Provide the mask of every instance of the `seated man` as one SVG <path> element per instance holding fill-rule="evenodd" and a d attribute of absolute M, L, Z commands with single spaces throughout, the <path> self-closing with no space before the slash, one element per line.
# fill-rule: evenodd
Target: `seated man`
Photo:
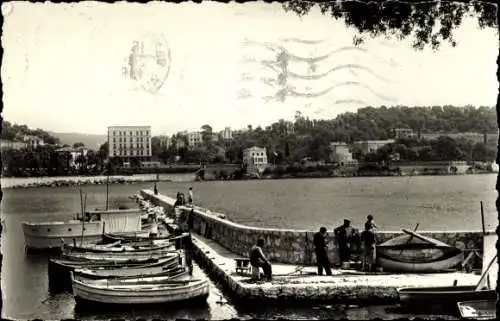
<path fill-rule="evenodd" d="M 250 263 L 253 267 L 257 267 L 257 268 L 261 267 L 263 270 L 265 276 L 270 282 L 272 279 L 272 269 L 271 265 L 264 255 L 262 249 L 264 245 L 264 239 L 260 239 L 256 242 L 258 243 L 252 247 L 249 253 Z"/>

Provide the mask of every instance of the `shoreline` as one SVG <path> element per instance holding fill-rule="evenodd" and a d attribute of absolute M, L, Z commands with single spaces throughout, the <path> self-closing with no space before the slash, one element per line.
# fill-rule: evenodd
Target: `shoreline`
<path fill-rule="evenodd" d="M 53 188 L 58 187 L 78 186 L 99 185 L 106 185 L 107 177 L 103 176 L 99 177 L 93 176 L 66 176 L 64 177 L 42 177 L 32 178 L 36 181 L 28 182 L 13 182 L 13 184 L 3 184 L 3 180 L 13 179 L 11 178 L 2 178 L 2 183 L 0 186 L 3 189 L 21 189 L 32 188 L 49 187 Z M 479 172 L 468 174 L 428 174 L 406 175 L 401 175 L 374 173 L 370 175 L 317 175 L 318 173 L 313 172 L 311 173 L 303 173 L 285 174 L 280 176 L 268 175 L 259 178 L 253 177 L 248 177 L 236 179 L 206 178 L 203 180 L 199 180 L 195 177 L 188 181 L 199 181 L 203 182 L 220 181 L 237 181 L 260 180 L 282 180 L 301 179 L 314 178 L 318 179 L 345 178 L 382 177 L 402 177 L 425 176 L 452 176 L 497 174 L 493 172 Z M 109 185 L 124 184 L 131 184 L 161 182 L 171 182 L 175 180 L 167 178 L 157 180 L 155 174 L 150 174 L 147 176 L 109 176 Z M 190 174 L 180 174 L 188 176 Z M 16 179 L 23 179 L 21 178 L 13 178 Z"/>
<path fill-rule="evenodd" d="M 79 176 L 73 176 L 71 177 L 66 177 L 62 178 L 54 177 L 42 177 L 36 178 L 38 181 L 26 182 L 14 182 L 5 186 L 2 181 L 1 188 L 4 189 L 21 189 L 47 187 L 54 188 L 59 187 L 78 186 L 101 185 L 105 185 L 107 182 L 107 177 Z M 109 176 L 109 185 L 124 184 L 152 183 L 155 182 L 171 182 L 173 179 L 161 179 L 157 180 L 155 175 L 151 175 L 150 177 L 117 176 Z"/>

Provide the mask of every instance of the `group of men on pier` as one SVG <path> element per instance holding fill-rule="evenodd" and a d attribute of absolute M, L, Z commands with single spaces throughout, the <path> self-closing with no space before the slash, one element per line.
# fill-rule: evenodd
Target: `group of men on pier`
<path fill-rule="evenodd" d="M 343 224 L 334 230 L 335 238 L 337 244 L 340 267 L 343 267 L 346 263 L 350 262 L 352 251 L 351 247 L 353 243 L 359 243 L 356 245 L 362 249 L 362 270 L 368 272 L 373 272 L 376 256 L 376 226 L 372 215 L 368 215 L 365 224 L 364 229 L 359 238 L 356 232 L 351 226 L 350 220 L 345 219 Z M 323 275 L 323 269 L 327 275 L 332 275 L 331 265 L 328 257 L 327 236 L 327 228 L 321 227 L 319 232 L 315 233 L 313 239 L 317 264 L 318 275 Z M 272 278 L 272 268 L 271 264 L 264 254 L 263 248 L 264 244 L 264 239 L 258 239 L 256 244 L 249 251 L 250 264 L 254 267 L 258 268 L 262 268 L 265 278 L 270 281 Z"/>
<path fill-rule="evenodd" d="M 343 224 L 334 230 L 335 240 L 337 244 L 339 261 L 341 267 L 350 261 L 353 243 L 362 248 L 362 267 L 363 271 L 373 271 L 376 257 L 376 226 L 372 215 L 368 215 L 363 231 L 359 237 L 354 229 L 351 227 L 350 220 L 345 219 Z M 321 226 L 320 231 L 314 234 L 313 241 L 317 263 L 318 275 L 322 275 L 324 269 L 327 276 L 332 275 L 331 266 L 328 256 L 327 238 L 327 229 Z"/>

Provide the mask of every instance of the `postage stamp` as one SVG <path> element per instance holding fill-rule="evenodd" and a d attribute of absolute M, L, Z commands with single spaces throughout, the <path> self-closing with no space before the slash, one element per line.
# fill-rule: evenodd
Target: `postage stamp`
<path fill-rule="evenodd" d="M 158 34 L 146 34 L 133 41 L 129 55 L 123 68 L 123 76 L 129 79 L 133 84 L 136 89 L 141 89 L 150 93 L 156 93 L 162 88 L 169 74 L 171 63 L 171 58 L 170 49 L 167 42 L 163 36 Z"/>

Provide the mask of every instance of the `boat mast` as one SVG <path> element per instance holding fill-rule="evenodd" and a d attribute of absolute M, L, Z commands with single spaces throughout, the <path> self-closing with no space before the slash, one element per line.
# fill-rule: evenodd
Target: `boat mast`
<path fill-rule="evenodd" d="M 79 246 L 83 246 L 84 233 L 85 219 L 86 201 L 87 197 L 87 193 L 85 193 L 85 201 L 83 201 L 82 196 L 82 191 L 80 187 L 81 210 L 82 212 L 82 228 L 81 241 L 81 245 Z"/>
<path fill-rule="evenodd" d="M 109 133 L 109 128 L 108 131 L 108 147 L 107 164 L 107 168 L 106 172 L 107 176 L 106 183 L 106 211 L 108 211 L 109 192 L 109 188 L 110 162 L 110 157 L 109 153 L 110 149 L 109 144 L 110 140 Z"/>
<path fill-rule="evenodd" d="M 106 211 L 108 211 L 109 195 L 109 158 L 108 160 L 108 164 L 106 185 Z"/>

